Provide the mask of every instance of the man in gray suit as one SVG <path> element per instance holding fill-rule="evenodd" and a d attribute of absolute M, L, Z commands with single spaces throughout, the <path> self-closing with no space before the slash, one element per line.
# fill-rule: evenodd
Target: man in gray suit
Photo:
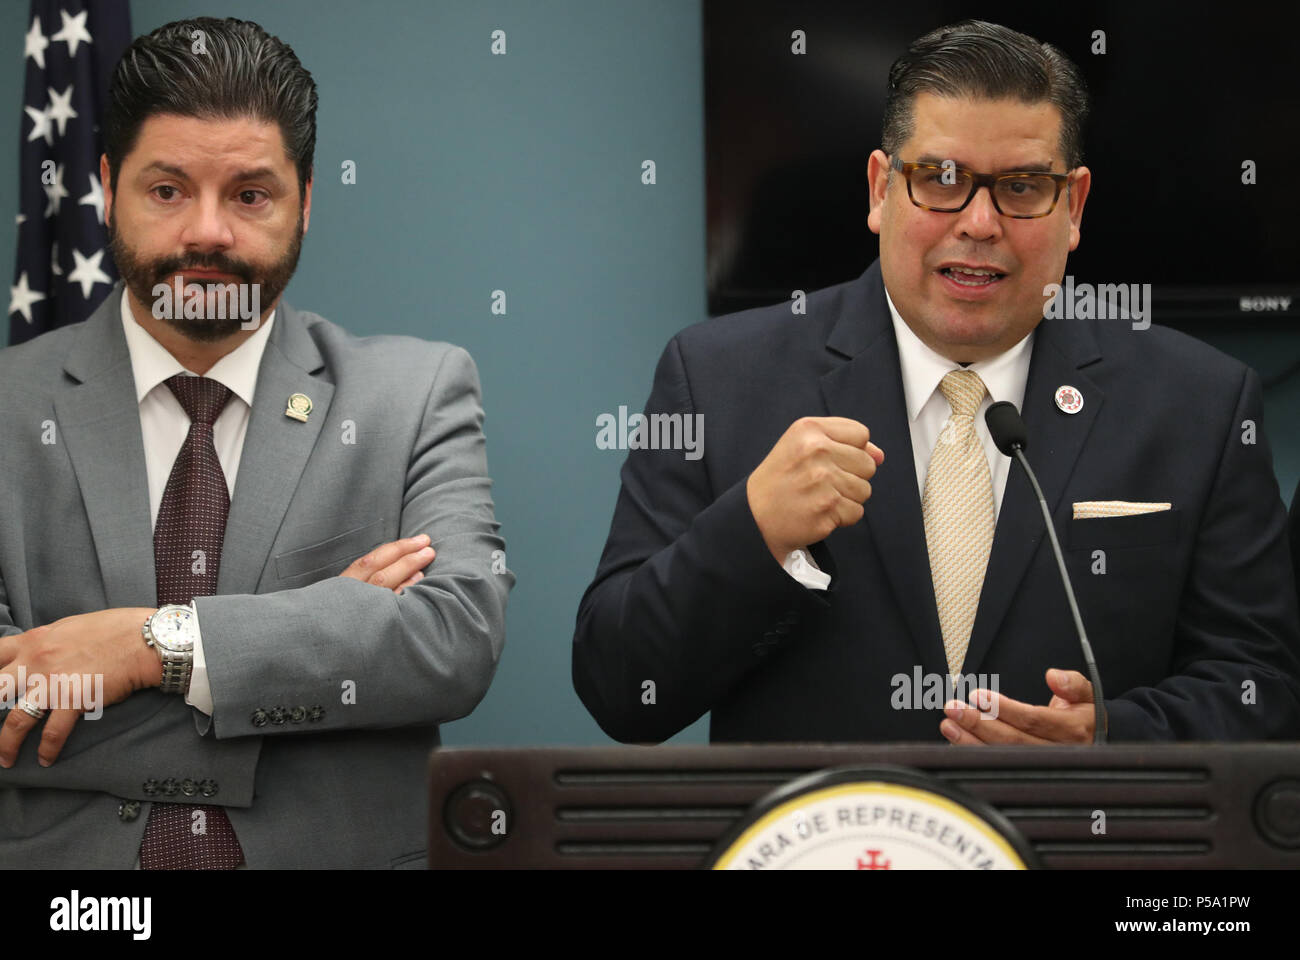
<path fill-rule="evenodd" d="M 510 575 L 490 498 L 477 368 L 461 347 L 396 336 L 361 338 L 281 300 L 310 220 L 316 96 L 314 82 L 288 47 L 251 23 L 203 18 L 166 25 L 128 48 L 112 79 L 102 172 L 112 252 L 124 280 L 88 320 L 0 352 L 0 693 L 16 691 L 0 739 L 0 867 L 419 867 L 425 863 L 425 758 L 439 741 L 438 724 L 467 715 L 484 695 L 501 652 Z M 233 318 L 190 292 L 215 281 L 260 296 L 261 308 Z M 204 31 L 206 52 L 194 54 L 194 30 Z"/>

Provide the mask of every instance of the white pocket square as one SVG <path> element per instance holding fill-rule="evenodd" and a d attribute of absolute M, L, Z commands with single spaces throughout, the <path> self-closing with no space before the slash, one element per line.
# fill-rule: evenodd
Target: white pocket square
<path fill-rule="evenodd" d="M 1157 512 L 1171 510 L 1172 504 L 1168 502 L 1136 502 L 1112 500 L 1108 501 L 1092 501 L 1074 502 L 1073 507 L 1073 519 L 1085 519 L 1115 517 Z"/>

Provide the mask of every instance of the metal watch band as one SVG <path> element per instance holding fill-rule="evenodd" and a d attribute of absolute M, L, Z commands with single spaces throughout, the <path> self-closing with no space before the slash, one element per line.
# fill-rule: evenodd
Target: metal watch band
<path fill-rule="evenodd" d="M 169 659 L 164 655 L 162 662 L 162 680 L 160 688 L 162 693 L 170 693 L 183 694 L 187 693 L 190 685 L 193 664 L 192 657 L 183 657 L 179 659 Z"/>
<path fill-rule="evenodd" d="M 193 651 L 183 653 L 167 650 L 153 636 L 150 626 L 156 613 L 146 619 L 142 627 L 142 635 L 147 645 L 154 649 L 160 658 L 162 669 L 162 676 L 159 690 L 163 693 L 184 695 L 188 693 L 191 681 L 193 664 Z M 193 611 L 192 600 L 187 606 Z M 168 605 L 159 608 L 159 612 Z"/>

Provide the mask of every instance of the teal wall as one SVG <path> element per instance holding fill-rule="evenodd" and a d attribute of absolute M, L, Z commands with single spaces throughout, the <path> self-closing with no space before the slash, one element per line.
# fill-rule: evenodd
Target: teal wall
<path fill-rule="evenodd" d="M 473 716 L 443 728 L 449 745 L 607 743 L 572 691 L 570 644 L 578 600 L 594 572 L 614 507 L 623 452 L 595 449 L 596 414 L 644 405 L 657 356 L 673 333 L 705 316 L 701 27 L 699 0 L 469 1 L 385 0 L 364 5 L 323 0 L 204 3 L 133 0 L 133 29 L 138 35 L 179 17 L 214 13 L 256 20 L 290 44 L 316 79 L 320 97 L 313 218 L 288 299 L 360 334 L 400 333 L 451 341 L 470 350 L 481 372 L 496 512 L 518 582 L 510 598 L 506 648 L 492 689 Z M 0 6 L 0 124 L 18 127 L 28 3 L 10 0 Z M 1267 422 L 1285 500 L 1300 475 L 1300 441 L 1285 415 L 1300 408 L 1300 376 L 1268 396 Z M 1300 342 L 1291 331 L 1245 333 L 1226 327 L 1203 332 L 1207 339 L 1266 373 L 1284 366 Z M 0 153 L 0 224 L 12 224 L 17 202 L 16 142 Z M 8 284 L 14 261 L 14 230 L 0 228 L 0 269 Z M 489 297 L 496 288 L 507 292 L 507 316 L 492 316 Z M 506 30 L 508 55 L 490 56 L 489 35 Z M 342 186 L 338 170 L 345 159 L 357 163 L 357 184 Z M 703 721 L 676 738 L 683 742 L 705 742 Z M 657 184 L 641 184 L 641 162 L 657 164 Z M 387 389 L 402 403 L 402 384 L 380 384 Z"/>

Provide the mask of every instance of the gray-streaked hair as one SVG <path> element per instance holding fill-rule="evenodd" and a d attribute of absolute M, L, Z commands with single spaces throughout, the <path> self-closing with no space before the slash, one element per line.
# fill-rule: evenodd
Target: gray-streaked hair
<path fill-rule="evenodd" d="M 1060 148 L 1068 170 L 1082 164 L 1082 129 L 1090 108 L 1087 87 L 1076 65 L 1056 47 L 1000 25 L 974 20 L 968 20 L 936 29 L 915 41 L 890 67 L 881 148 L 892 157 L 913 133 L 915 96 L 922 91 L 945 97 L 975 97 L 983 99 L 1015 99 L 1027 103 L 1050 102 L 1061 114 Z"/>
<path fill-rule="evenodd" d="M 251 21 L 200 17 L 171 22 L 133 41 L 116 66 L 109 86 L 105 125 L 105 148 L 114 192 L 122 162 L 136 144 L 141 126 L 152 115 L 169 114 L 206 119 L 237 119 L 247 117 L 278 124 L 289 159 L 296 167 L 301 201 L 305 196 L 305 185 L 312 173 L 316 131 L 317 90 L 313 79 L 289 46 Z M 201 31 L 204 52 L 196 52 L 197 31 Z"/>

